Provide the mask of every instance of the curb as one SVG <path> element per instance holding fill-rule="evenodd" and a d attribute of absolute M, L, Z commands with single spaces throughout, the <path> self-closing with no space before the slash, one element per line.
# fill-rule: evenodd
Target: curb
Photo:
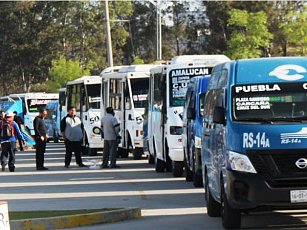
<path fill-rule="evenodd" d="M 93 213 L 72 215 L 66 216 L 62 216 L 47 218 L 27 219 L 10 221 L 10 225 L 11 229 L 18 230 L 35 230 L 60 229 L 92 225 L 106 223 L 112 223 L 131 219 L 135 219 L 141 217 L 141 210 L 138 208 L 130 208 L 126 209 L 122 209 L 104 212 L 99 212 Z"/>

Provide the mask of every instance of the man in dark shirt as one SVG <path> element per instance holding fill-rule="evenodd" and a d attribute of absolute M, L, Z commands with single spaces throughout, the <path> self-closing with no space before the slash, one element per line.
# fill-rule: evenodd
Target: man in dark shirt
<path fill-rule="evenodd" d="M 46 148 L 47 136 L 47 129 L 44 120 L 47 114 L 47 111 L 44 109 L 39 111 L 39 115 L 34 119 L 33 124 L 35 133 L 36 153 L 36 169 L 39 170 L 48 170 L 48 168 L 44 167 L 44 156 Z"/>
<path fill-rule="evenodd" d="M 21 128 L 21 124 L 22 125 L 24 124 L 22 119 L 19 115 L 18 117 L 17 111 L 15 111 L 13 112 L 14 116 L 14 120 L 17 124 L 19 128 L 20 132 L 22 130 Z M 24 151 L 23 145 L 21 140 L 19 138 L 18 140 L 20 148 L 20 151 Z"/>

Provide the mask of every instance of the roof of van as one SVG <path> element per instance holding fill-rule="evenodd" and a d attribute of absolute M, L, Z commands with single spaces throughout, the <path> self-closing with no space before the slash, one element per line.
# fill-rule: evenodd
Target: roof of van
<path fill-rule="evenodd" d="M 101 79 L 100 76 L 83 76 L 83 77 L 76 79 L 72 81 L 67 82 L 67 85 L 70 85 L 78 83 L 90 84 L 94 84 L 101 83 Z"/>
<path fill-rule="evenodd" d="M 214 66 L 220 63 L 230 61 L 230 60 L 227 56 L 223 55 L 183 55 L 179 56 L 176 56 L 171 59 L 171 65 L 176 64 L 184 64 L 203 65 L 207 65 Z"/>
<path fill-rule="evenodd" d="M 112 73 L 112 68 L 114 73 L 121 73 L 138 72 L 149 72 L 151 68 L 155 67 L 157 65 L 151 64 L 139 64 L 141 65 L 137 65 L 121 66 L 109 67 L 105 69 L 101 72 L 100 76 L 104 75 L 102 74 Z"/>
<path fill-rule="evenodd" d="M 279 82 L 302 81 L 307 81 L 307 57 L 275 57 L 273 58 L 268 58 L 246 59 L 238 60 L 234 62 L 236 65 L 236 83 L 241 83 L 274 82 Z"/>

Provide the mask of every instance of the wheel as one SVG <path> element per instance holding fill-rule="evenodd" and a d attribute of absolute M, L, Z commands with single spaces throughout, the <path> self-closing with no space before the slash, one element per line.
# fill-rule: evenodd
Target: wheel
<path fill-rule="evenodd" d="M 133 154 L 134 160 L 140 160 L 142 158 L 143 150 L 142 148 L 136 148 L 133 150 Z"/>
<path fill-rule="evenodd" d="M 185 156 L 184 159 L 184 161 L 185 173 L 186 182 L 187 180 L 188 182 L 193 181 L 193 173 L 190 169 L 187 163 L 187 160 Z"/>
<path fill-rule="evenodd" d="M 148 156 L 148 163 L 150 164 L 154 164 L 155 162 L 154 155 L 153 157 L 150 153 Z"/>
<path fill-rule="evenodd" d="M 161 160 L 156 157 L 155 158 L 155 171 L 158 172 L 164 172 L 165 170 L 165 162 Z"/>
<path fill-rule="evenodd" d="M 196 171 L 193 175 L 193 183 L 194 187 L 203 187 L 203 185 L 202 174 L 197 172 Z"/>
<path fill-rule="evenodd" d="M 208 216 L 213 217 L 217 217 L 221 216 L 221 204 L 216 201 L 212 196 L 209 187 L 209 185 L 207 176 L 206 175 L 205 190 L 205 196 L 207 207 L 207 212 Z"/>
<path fill-rule="evenodd" d="M 181 177 L 183 174 L 183 169 L 184 163 L 180 161 L 174 161 L 173 164 L 173 176 L 176 177 Z"/>
<path fill-rule="evenodd" d="M 97 149 L 91 148 L 89 148 L 89 146 L 87 151 L 89 156 L 97 156 Z"/>
<path fill-rule="evenodd" d="M 129 150 L 128 149 L 118 148 L 118 158 L 120 156 L 122 158 L 128 158 L 129 154 Z"/>
<path fill-rule="evenodd" d="M 172 161 L 169 156 L 169 149 L 167 143 L 165 147 L 166 162 L 165 164 L 166 172 L 172 172 L 173 167 L 172 165 Z"/>
<path fill-rule="evenodd" d="M 240 228 L 241 222 L 241 213 L 240 209 L 235 209 L 231 207 L 227 199 L 227 197 L 224 188 L 223 183 L 221 183 L 221 207 L 222 223 L 224 228 L 227 229 L 236 229 Z"/>

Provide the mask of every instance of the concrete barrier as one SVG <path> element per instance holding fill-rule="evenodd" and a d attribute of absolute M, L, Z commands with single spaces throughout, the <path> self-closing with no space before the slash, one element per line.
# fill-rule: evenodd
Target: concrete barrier
<path fill-rule="evenodd" d="M 126 209 L 122 209 L 110 211 L 81 214 L 67 216 L 63 216 L 47 218 L 42 218 L 22 220 L 18 220 L 10 221 L 11 228 L 15 230 L 40 230 L 55 229 L 59 229 L 77 227 L 91 225 L 106 223 L 110 223 L 133 219 L 141 217 L 141 210 L 138 208 L 130 208 Z"/>

